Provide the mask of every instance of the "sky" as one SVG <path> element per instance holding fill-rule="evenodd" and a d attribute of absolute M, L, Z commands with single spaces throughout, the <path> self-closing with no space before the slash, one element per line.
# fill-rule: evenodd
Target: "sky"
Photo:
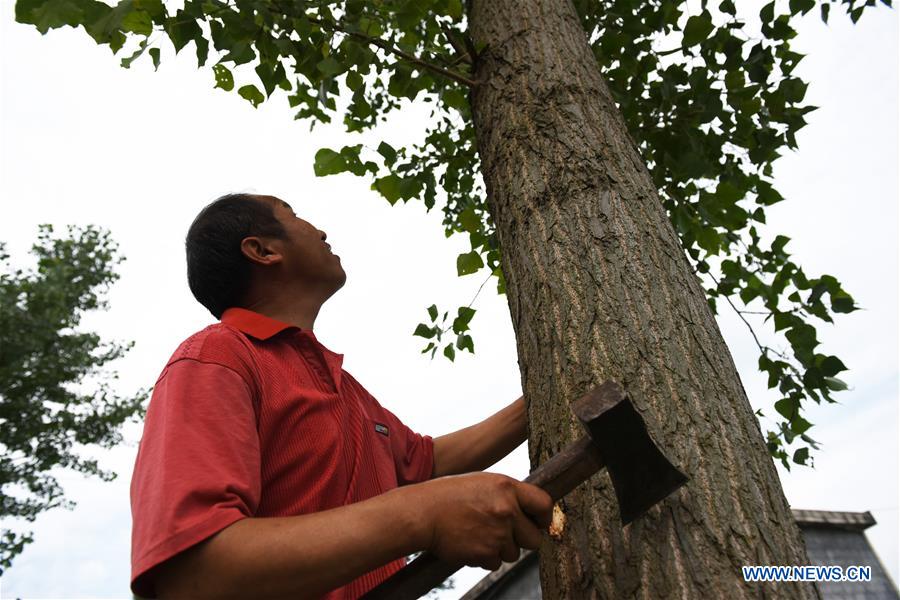
<path fill-rule="evenodd" d="M 223 193 L 241 191 L 275 194 L 290 202 L 301 216 L 325 231 L 348 274 L 347 285 L 325 305 L 315 325 L 317 337 L 332 350 L 345 354 L 344 367 L 413 429 L 436 436 L 482 420 L 521 394 L 514 337 L 506 301 L 487 285 L 474 304 L 475 356 L 464 354 L 454 364 L 421 356 L 422 340 L 409 335 L 434 302 L 444 311 L 470 302 L 486 273 L 456 278 L 455 256 L 469 249 L 465 238 L 444 239 L 439 210 L 428 213 L 419 202 L 391 207 L 361 179 L 346 175 L 317 179 L 311 170 L 316 149 L 357 142 L 335 127 L 295 122 L 284 98 L 276 98 L 255 109 L 237 95 L 214 90 L 211 71 L 198 71 L 190 51 L 175 57 L 165 51 L 158 73 L 144 60 L 128 70 L 81 31 L 55 30 L 42 38 L 33 27 L 14 24 L 12 1 L 2 0 L 0 10 L 0 234 L 16 264 L 24 267 L 39 224 L 96 224 L 109 229 L 127 259 L 109 296 L 110 309 L 87 317 L 82 324 L 108 339 L 136 341 L 133 350 L 117 364 L 117 388 L 124 394 L 151 385 L 180 341 L 214 320 L 191 296 L 184 277 L 183 236 L 199 208 Z M 790 235 L 789 249 L 809 274 L 834 273 L 864 309 L 819 329 L 824 351 L 839 355 L 850 368 L 845 378 L 851 387 L 834 406 L 813 406 L 806 417 L 816 425 L 809 433 L 823 445 L 812 468 L 778 469 L 786 495 L 793 508 L 872 512 L 878 523 L 866 533 L 892 578 L 898 581 L 898 37 L 896 13 L 879 6 L 854 26 L 838 13 L 827 27 L 816 18 L 804 18 L 792 49 L 808 54 L 797 71 L 810 84 L 806 101 L 819 106 L 798 136 L 799 149 L 776 162 L 775 184 L 788 200 L 767 212 L 770 231 Z M 77 509 L 45 512 L 32 526 L 36 539 L 0 579 L 0 596 L 31 598 L 128 598 L 130 537 L 129 482 L 142 426 L 125 428 L 126 443 L 110 451 L 85 450 L 121 476 L 111 484 L 60 471 L 59 478 Z M 749 333 L 736 316 L 723 312 L 718 319 L 754 408 L 767 408 L 776 399 L 756 370 L 757 350 Z M 421 107 L 409 106 L 366 138 L 368 144 L 383 138 L 396 147 L 418 142 L 426 115 Z M 491 470 L 521 478 L 528 474 L 528 460 L 524 445 Z M 456 589 L 441 595 L 455 599 L 487 572 L 468 568 L 456 576 Z"/>

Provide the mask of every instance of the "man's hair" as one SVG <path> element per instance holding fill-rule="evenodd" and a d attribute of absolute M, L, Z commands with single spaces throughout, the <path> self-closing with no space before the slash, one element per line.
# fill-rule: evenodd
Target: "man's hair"
<path fill-rule="evenodd" d="M 251 264 L 240 250 L 241 241 L 248 236 L 269 236 L 283 239 L 286 235 L 282 225 L 275 216 L 272 205 L 250 194 L 227 194 L 207 205 L 198 215 L 190 226 L 185 241 L 188 284 L 195 298 L 218 319 L 227 308 L 239 305 L 250 283 Z"/>

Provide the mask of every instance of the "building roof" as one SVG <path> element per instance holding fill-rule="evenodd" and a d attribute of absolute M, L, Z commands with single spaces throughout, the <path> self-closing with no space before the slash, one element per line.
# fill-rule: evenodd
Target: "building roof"
<path fill-rule="evenodd" d="M 812 527 L 821 527 L 845 529 L 862 531 L 876 524 L 875 520 L 871 512 L 847 512 L 812 510 L 805 510 L 791 509 L 795 520 L 801 528 Z"/>
<path fill-rule="evenodd" d="M 498 569 L 490 573 L 479 581 L 476 585 L 469 589 L 459 600 L 489 600 L 492 596 L 491 590 L 497 587 L 505 587 L 509 582 L 504 580 L 512 579 L 519 576 L 531 567 L 536 565 L 538 557 L 537 551 L 524 550 L 518 561 L 511 563 L 505 563 Z M 540 591 L 540 583 L 538 579 L 536 590 Z"/>

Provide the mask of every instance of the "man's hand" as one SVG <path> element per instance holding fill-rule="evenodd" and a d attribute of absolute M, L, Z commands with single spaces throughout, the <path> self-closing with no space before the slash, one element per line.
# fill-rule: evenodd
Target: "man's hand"
<path fill-rule="evenodd" d="M 391 560 L 427 549 L 446 562 L 496 569 L 505 561 L 517 560 L 520 547 L 536 549 L 542 540 L 539 528 L 548 528 L 553 502 L 543 490 L 499 474 L 479 473 L 437 479 L 397 488 L 368 500 L 325 511 L 289 517 L 246 518 L 232 524 L 211 537 L 162 563 L 155 571 L 156 588 L 160 598 L 316 598 Z"/>
<path fill-rule="evenodd" d="M 423 515 L 432 526 L 424 529 L 426 536 L 423 546 L 446 562 L 496 570 L 504 562 L 513 562 L 520 557 L 520 548 L 537 549 L 541 542 L 541 530 L 549 527 L 553 504 L 549 495 L 539 488 L 502 475 L 487 473 L 479 473 L 435 479 L 417 486 Z"/>

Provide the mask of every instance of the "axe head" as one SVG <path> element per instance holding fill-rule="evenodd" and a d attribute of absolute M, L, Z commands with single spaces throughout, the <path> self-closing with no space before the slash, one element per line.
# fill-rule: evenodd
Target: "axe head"
<path fill-rule="evenodd" d="M 606 466 L 616 494 L 623 526 L 628 524 L 687 482 L 688 478 L 663 455 L 650 436 L 643 420 L 632 404 L 622 387 L 610 380 L 588 392 L 572 405 L 573 411 L 588 431 Z"/>

